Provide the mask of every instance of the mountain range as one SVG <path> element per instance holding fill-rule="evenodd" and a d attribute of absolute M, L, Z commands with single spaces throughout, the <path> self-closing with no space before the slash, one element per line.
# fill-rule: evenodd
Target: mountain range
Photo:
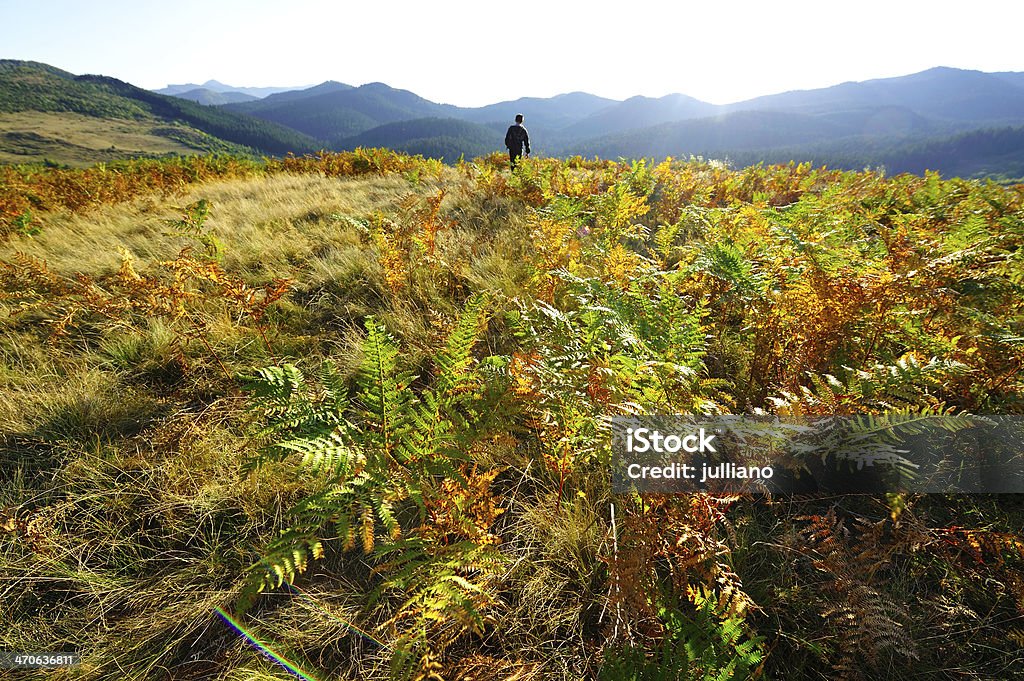
<path fill-rule="evenodd" d="M 75 115 L 74 124 L 83 127 L 87 118 L 149 126 L 149 133 L 201 152 L 241 147 L 260 154 L 304 153 L 318 148 L 341 149 L 378 145 L 451 160 L 502 150 L 503 132 L 517 112 L 525 114 L 535 154 L 634 158 L 696 155 L 728 159 L 737 164 L 797 160 L 853 168 L 883 164 L 892 172 L 923 172 L 927 167 L 948 174 L 1024 178 L 1024 72 L 989 73 L 941 67 L 906 76 L 845 83 L 819 89 L 786 92 L 719 106 L 677 93 L 658 98 L 636 96 L 620 102 L 578 91 L 547 98 L 527 97 L 479 107 L 462 107 L 430 101 L 414 93 L 377 82 L 355 86 L 332 80 L 306 88 L 237 88 L 215 81 L 170 86 L 153 93 L 109 77 L 74 75 L 40 63 L 1 60 L 0 65 L 0 160 L 17 159 L 19 149 L 27 159 L 44 144 L 39 132 L 25 128 L 32 112 L 42 115 Z"/>
<path fill-rule="evenodd" d="M 216 80 L 209 80 L 202 84 L 189 83 L 185 84 L 171 84 L 164 88 L 154 91 L 160 94 L 182 96 L 192 91 L 199 90 L 206 90 L 217 93 L 243 95 L 251 99 L 259 99 L 274 94 L 288 91 L 305 89 L 301 87 L 240 87 L 227 85 Z"/>

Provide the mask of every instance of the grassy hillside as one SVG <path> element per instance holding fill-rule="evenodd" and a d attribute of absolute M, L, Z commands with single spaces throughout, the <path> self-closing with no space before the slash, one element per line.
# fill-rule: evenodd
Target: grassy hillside
<path fill-rule="evenodd" d="M 247 153 L 246 148 L 228 143 L 186 125 L 169 123 L 150 118 L 130 119 L 102 118 L 74 113 L 48 113 L 33 111 L 0 114 L 0 163 L 34 163 L 50 161 L 79 166 L 124 159 L 172 154 L 182 155 L 200 153 Z"/>
<path fill-rule="evenodd" d="M 72 112 L 90 116 L 127 119 L 138 118 L 148 118 L 151 112 L 141 103 L 124 98 L 97 83 L 77 81 L 74 75 L 40 63 L 9 60 L 0 60 L 0 111 L 7 113 L 28 111 L 51 112 Z"/>
<path fill-rule="evenodd" d="M 78 81 L 105 86 L 110 91 L 129 99 L 143 103 L 155 115 L 171 120 L 182 121 L 226 141 L 245 145 L 269 154 L 303 153 L 319 148 L 316 142 L 309 137 L 289 128 L 248 116 L 232 113 L 217 107 L 208 107 L 175 97 L 160 95 L 134 86 L 116 79 L 103 76 L 78 76 Z"/>
<path fill-rule="evenodd" d="M 528 160 L 511 176 L 500 154 L 452 167 L 378 150 L 258 163 L 243 159 L 148 161 L 90 170 L 5 169 L 0 186 L 0 218 L 32 205 L 33 230 L 7 229 L 0 250 L 0 567 L 10 586 L 1 603 L 0 649 L 81 651 L 82 665 L 47 672 L 50 679 L 289 679 L 294 675 L 256 648 L 264 645 L 309 679 L 516 679 L 1009 678 L 1019 666 L 1024 595 L 1024 507 L 1017 495 L 890 494 L 777 496 L 613 494 L 609 478 L 608 417 L 633 413 L 875 414 L 1022 413 L 1024 187 L 789 165 L 732 171 L 719 164 Z"/>
<path fill-rule="evenodd" d="M 0 60 L 0 113 L 75 113 L 102 119 L 120 119 L 185 125 L 228 144 L 247 147 L 262 153 L 283 155 L 289 152 L 304 153 L 318 148 L 313 140 L 293 130 L 251 117 L 204 106 L 185 100 L 153 93 L 112 78 L 100 76 L 76 76 L 42 64 L 10 60 Z"/>

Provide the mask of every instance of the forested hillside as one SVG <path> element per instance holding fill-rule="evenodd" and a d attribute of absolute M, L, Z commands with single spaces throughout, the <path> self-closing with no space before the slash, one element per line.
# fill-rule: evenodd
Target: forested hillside
<path fill-rule="evenodd" d="M 41 123 L 39 131 L 24 123 L 30 113 L 41 114 L 43 119 L 64 113 L 81 115 L 92 119 L 89 134 L 95 139 L 118 124 L 110 121 L 128 121 L 136 124 L 141 149 L 123 149 L 120 156 L 136 156 L 154 152 L 162 144 L 160 138 L 174 137 L 194 152 L 248 150 L 255 154 L 305 153 L 318 148 L 314 140 L 296 131 L 255 118 L 201 105 L 184 99 L 156 94 L 112 78 L 101 76 L 76 76 L 42 64 L 0 59 L 0 130 L 34 133 L 47 132 L 48 144 L 42 149 L 53 151 L 56 159 L 61 160 L 63 143 L 68 142 L 59 129 L 51 130 Z M 94 141 L 93 154 L 105 151 L 103 144 Z M 13 118 L 4 114 L 20 114 L 21 127 L 17 127 Z M 80 121 L 68 125 L 71 130 L 83 127 Z M 38 160 L 38 154 L 29 153 L 26 160 Z M 189 141 L 205 140 L 196 146 L 190 146 Z M 110 160 L 101 156 L 92 160 Z"/>

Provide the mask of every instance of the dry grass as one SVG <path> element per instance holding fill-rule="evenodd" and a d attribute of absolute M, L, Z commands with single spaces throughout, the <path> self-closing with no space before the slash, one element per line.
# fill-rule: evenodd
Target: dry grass
<path fill-rule="evenodd" d="M 212 203 L 212 215 L 207 224 L 224 245 L 227 255 L 225 264 L 230 271 L 249 269 L 263 271 L 268 276 L 288 276 L 294 273 L 296 265 L 330 249 L 335 242 L 351 243 L 351 227 L 337 221 L 339 216 L 363 217 L 373 210 L 387 211 L 410 193 L 430 191 L 427 184 L 417 189 L 400 176 L 333 179 L 315 175 L 279 174 L 271 177 L 206 183 L 185 194 L 171 199 L 150 195 L 125 204 L 103 206 L 84 214 L 64 213 L 43 216 L 44 226 L 40 234 L 31 238 L 18 238 L 0 246 L 0 258 L 9 258 L 16 250 L 46 260 L 53 269 L 95 275 L 115 269 L 121 263 L 117 248 L 122 246 L 141 261 L 171 259 L 187 241 L 163 236 L 172 230 L 167 223 L 181 216 L 181 207 L 204 198 Z"/>
<path fill-rule="evenodd" d="M 239 476 L 240 462 L 247 452 L 244 403 L 210 356 L 209 348 L 235 373 L 268 361 L 260 339 L 215 308 L 203 313 L 209 347 L 182 335 L 183 327 L 159 319 L 140 329 L 99 322 L 88 336 L 45 344 L 46 332 L 32 319 L 6 316 L 12 309 L 0 303 L 0 463 L 18 474 L 0 478 L 0 515 L 28 520 L 38 533 L 37 545 L 3 542 L 0 557 L 6 575 L 0 617 L 17 623 L 0 634 L 0 647 L 30 650 L 39 640 L 84 651 L 83 666 L 51 673 L 51 678 L 186 678 L 281 679 L 282 669 L 256 654 L 214 615 L 216 606 L 232 607 L 249 564 L 286 521 L 281 514 L 307 487 L 287 466 L 269 467 L 250 477 Z M 177 198 L 150 196 L 81 213 L 42 214 L 42 233 L 0 244 L 0 260 L 21 253 L 41 259 L 60 275 L 103 276 L 120 267 L 119 248 L 132 253 L 138 270 L 175 257 L 190 240 L 167 235 L 182 206 L 205 198 L 213 206 L 207 227 L 224 244 L 224 269 L 258 282 L 284 276 L 295 280 L 294 295 L 277 307 L 271 341 L 276 352 L 312 360 L 325 353 L 350 370 L 360 361 L 361 317 L 373 311 L 389 321 L 396 334 L 417 340 L 436 335 L 432 310 L 454 310 L 452 301 L 429 299 L 450 294 L 425 281 L 415 304 L 396 299 L 386 291 L 376 246 L 366 242 L 357 222 L 375 214 L 394 215 L 408 197 L 436 194 L 437 183 L 397 176 L 331 179 L 316 175 L 281 174 L 253 180 L 209 182 Z M 347 558 L 333 557 L 338 574 L 320 573 L 315 608 L 308 602 L 271 598 L 254 631 L 311 670 L 324 661 L 305 658 L 301 650 L 336 649 L 333 660 L 348 659 L 348 669 L 334 667 L 336 678 L 387 678 L 388 654 L 338 623 L 338 615 L 359 622 L 369 573 L 362 566 L 354 582 L 338 582 L 339 575 L 352 574 Z M 493 258 L 489 240 L 464 227 L 438 237 L 438 258 Z M 448 198 L 445 210 L 462 209 L 466 224 L 472 222 L 466 201 Z M 500 270 L 513 289 L 514 266 Z M 507 662 L 508 676 L 524 678 Z M 23 459 L 28 451 L 36 452 L 30 466 Z"/>
<path fill-rule="evenodd" d="M 82 166 L 94 163 L 147 155 L 197 153 L 201 150 L 170 138 L 165 133 L 174 126 L 155 120 L 103 119 L 70 112 L 64 113 L 26 111 L 0 113 L 0 137 L 8 137 L 7 149 L 18 149 L 17 153 L 10 151 L 0 151 L 0 163 L 23 163 L 40 162 L 47 158 L 60 160 L 71 165 Z M 187 127 L 178 125 L 182 132 L 191 131 Z"/>
<path fill-rule="evenodd" d="M 269 464 L 246 476 L 240 466 L 255 446 L 253 415 L 236 376 L 282 359 L 313 370 L 328 356 L 350 378 L 362 359 L 365 317 L 373 314 L 400 343 L 400 365 L 427 383 L 433 359 L 469 293 L 489 291 L 498 302 L 477 349 L 503 361 L 522 348 L 511 334 L 516 299 L 533 301 L 528 282 L 537 247 L 529 206 L 513 191 L 489 191 L 450 168 L 435 181 L 397 174 L 340 179 L 282 173 L 258 179 L 206 182 L 177 197 L 148 196 L 81 214 L 42 214 L 42 232 L 0 244 L 0 261 L 20 252 L 44 260 L 62 276 L 101 277 L 119 269 L 123 247 L 141 272 L 175 256 L 193 240 L 167 235 L 183 206 L 205 198 L 212 206 L 206 226 L 224 247 L 223 269 L 258 286 L 280 276 L 292 279 L 293 289 L 268 311 L 265 339 L 214 298 L 197 300 L 191 319 L 90 320 L 50 343 L 43 312 L 9 317 L 14 304 L 0 300 L 0 622 L 0 649 L 75 648 L 86 654 L 83 666 L 49 673 L 53 679 L 282 679 L 290 677 L 225 625 L 213 611 L 236 603 L 248 569 L 288 523 L 284 510 L 316 489 L 316 479 L 286 463 Z M 643 502 L 611 495 L 605 469 L 595 458 L 574 463 L 565 489 L 544 453 L 560 419 L 587 396 L 601 395 L 602 381 L 564 387 L 555 375 L 524 377 L 509 433 L 473 453 L 480 469 L 502 469 L 492 488 L 505 511 L 493 525 L 508 565 L 495 583 L 495 605 L 481 635 L 463 632 L 447 650 L 442 672 L 445 679 L 578 680 L 596 677 L 620 613 L 612 606 L 609 504 L 643 515 Z M 822 619 L 835 600 L 800 535 L 808 517 L 835 509 L 851 518 L 890 518 L 883 502 L 838 497 L 781 504 L 745 500 L 728 507 L 732 555 L 722 555 L 759 606 L 748 625 L 772 637 L 772 668 L 797 677 L 824 678 L 844 641 L 822 635 Z M 281 589 L 263 595 L 246 621 L 256 636 L 322 679 L 386 679 L 395 633 L 384 625 L 408 594 L 389 592 L 373 605 L 366 596 L 383 581 L 378 557 L 343 551 L 328 535 L 325 552 L 300 579 L 309 599 Z M 919 551 L 907 540 L 904 554 L 894 557 L 890 583 L 877 587 L 911 611 L 949 602 L 949 617 L 914 614 L 930 678 L 951 678 L 958 651 L 972 655 L 962 666 L 977 678 L 1015 657 L 1002 636 L 1012 599 L 980 584 L 987 567 Z M 405 253 L 405 285 L 388 282 L 380 233 L 371 233 L 374 220 L 399 222 L 442 187 L 448 190 L 440 212 L 457 224 L 438 233 L 433 255 Z M 1007 502 L 937 497 L 908 500 L 903 522 L 932 515 L 934 526 L 1010 527 L 1022 514 Z M 658 536 L 651 564 L 634 567 L 668 578 L 674 551 L 684 555 L 707 528 L 676 518 L 686 532 Z M 562 343 L 568 375 L 610 350 L 598 341 L 580 351 L 574 337 L 543 338 L 538 343 Z M 914 667 L 897 658 L 890 670 L 894 678 L 913 678 Z M 691 562 L 674 577 L 699 579 L 701 566 Z M 988 636 L 976 645 L 967 640 L 971 625 Z"/>

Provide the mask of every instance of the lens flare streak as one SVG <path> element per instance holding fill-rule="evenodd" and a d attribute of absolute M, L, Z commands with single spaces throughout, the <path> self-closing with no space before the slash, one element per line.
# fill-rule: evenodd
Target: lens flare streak
<path fill-rule="evenodd" d="M 288 660 L 260 641 L 250 632 L 230 615 L 222 609 L 218 607 L 216 611 L 221 618 L 230 626 L 251 643 L 267 657 L 277 663 L 297 677 L 306 681 L 318 681 L 316 678 L 306 673 L 293 663 Z"/>

